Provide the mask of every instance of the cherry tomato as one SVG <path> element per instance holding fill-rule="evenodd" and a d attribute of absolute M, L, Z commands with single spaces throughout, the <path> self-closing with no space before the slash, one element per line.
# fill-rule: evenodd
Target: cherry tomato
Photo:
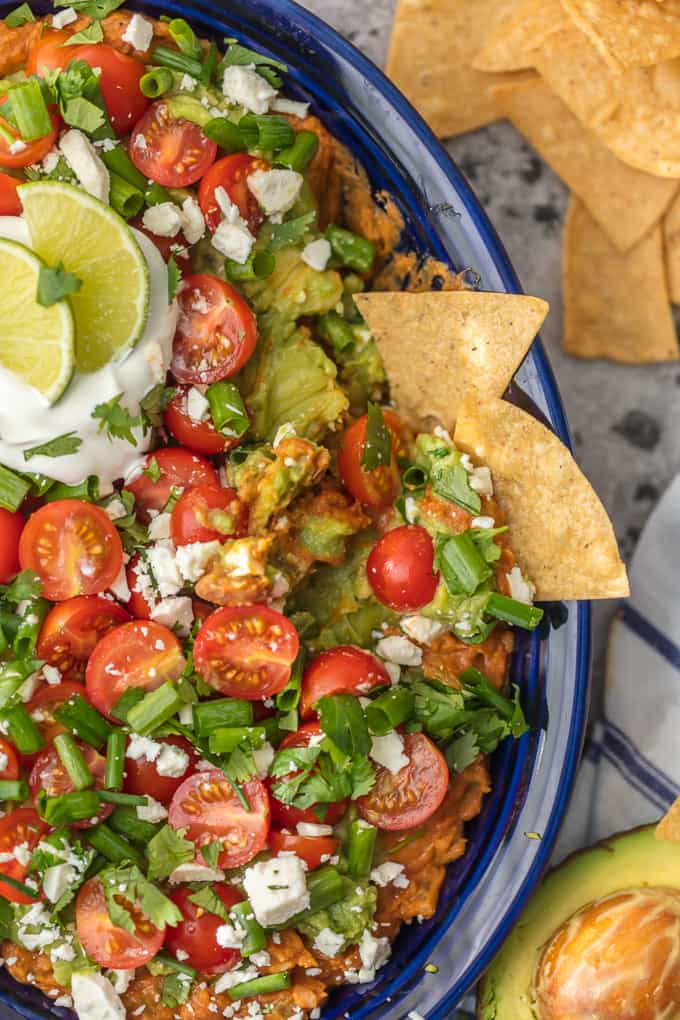
<path fill-rule="evenodd" d="M 186 450 L 173 448 L 166 448 L 148 454 L 142 467 L 134 479 L 125 486 L 126 490 L 132 492 L 135 498 L 135 506 L 138 516 L 145 521 L 150 520 L 148 510 L 162 511 L 175 489 L 175 494 L 202 485 L 219 486 L 218 476 L 209 462 L 203 458 Z M 161 473 L 155 482 L 149 475 L 154 467 Z"/>
<path fill-rule="evenodd" d="M 197 421 L 191 418 L 187 411 L 187 396 L 190 386 L 178 386 L 174 395 L 165 412 L 164 419 L 165 426 L 180 444 L 196 452 L 208 455 L 215 455 L 226 451 L 238 445 L 240 440 L 224 436 L 215 429 L 211 419 Z"/>
<path fill-rule="evenodd" d="M 225 922 L 216 915 L 205 911 L 191 901 L 192 894 L 190 889 L 183 887 L 171 893 L 170 898 L 180 910 L 185 919 L 173 928 L 168 928 L 165 940 L 165 947 L 175 958 L 179 950 L 182 962 L 205 975 L 216 975 L 232 969 L 242 959 L 239 949 L 221 947 L 217 940 L 217 930 Z M 243 900 L 243 896 L 237 889 L 226 883 L 219 882 L 211 884 L 211 889 L 219 898 L 227 910 Z"/>
<path fill-rule="evenodd" d="M 54 712 L 74 695 L 85 696 L 85 689 L 83 684 L 69 681 L 63 681 L 59 684 L 51 685 L 45 684 L 39 688 L 26 706 L 27 710 L 36 724 L 46 745 L 50 744 L 58 734 L 65 732 L 65 727 L 54 718 Z M 21 755 L 22 764 L 31 769 L 37 758 L 44 752 L 40 751 L 29 755 Z"/>
<path fill-rule="evenodd" d="M 276 799 L 272 792 L 272 788 L 277 780 L 271 777 L 266 780 L 270 792 L 272 821 L 281 828 L 295 830 L 298 823 L 303 822 L 319 824 L 321 820 L 315 812 L 314 806 L 304 809 L 284 804 Z M 296 747 L 306 747 L 313 743 L 318 743 L 324 735 L 317 721 L 304 724 L 296 731 L 285 737 L 279 746 L 279 750 Z M 340 819 L 347 809 L 349 800 L 323 805 L 327 809 L 322 823 L 332 825 Z M 297 774 L 293 772 L 291 776 Z"/>
<path fill-rule="evenodd" d="M 21 168 L 38 162 L 43 159 L 52 148 L 56 141 L 59 125 L 58 117 L 51 113 L 52 128 L 48 134 L 31 141 L 24 142 L 20 151 L 12 151 L 16 142 L 21 141 L 19 132 L 7 121 L 0 116 L 0 125 L 2 129 L 0 136 L 0 166 L 7 168 Z M 5 102 L 7 97 L 0 97 L 0 107 Z"/>
<path fill-rule="evenodd" d="M 179 268 L 186 273 L 190 272 L 191 260 L 186 239 L 181 231 L 172 237 L 164 237 L 153 232 L 143 225 L 143 217 L 139 216 L 129 221 L 129 225 L 145 234 L 155 245 L 166 263 L 173 255 Z M 177 250 L 179 246 L 183 247 L 181 251 Z"/>
<path fill-rule="evenodd" d="M 186 767 L 179 777 L 164 775 L 158 771 L 157 762 L 152 762 L 145 758 L 137 759 L 126 757 L 124 789 L 127 793 L 143 796 L 150 793 L 156 800 L 165 805 L 169 804 L 174 794 L 188 776 L 189 772 L 193 772 L 199 759 L 191 744 L 184 737 L 171 735 L 156 741 L 163 745 L 172 745 L 187 753 L 188 759 Z"/>
<path fill-rule="evenodd" d="M 135 619 L 144 620 L 150 619 L 152 610 L 157 604 L 161 600 L 154 595 L 152 603 L 149 601 L 148 596 L 137 590 L 138 575 L 139 571 L 138 569 L 140 558 L 138 554 L 134 554 L 130 560 L 126 568 L 126 579 L 131 595 L 127 604 L 127 608 L 129 612 Z"/>
<path fill-rule="evenodd" d="M 172 539 L 177 546 L 200 542 L 203 543 L 215 540 L 223 541 L 228 538 L 241 537 L 247 533 L 248 509 L 239 499 L 236 490 L 229 488 L 218 488 L 210 486 L 198 486 L 182 495 L 172 511 L 171 528 Z"/>
<path fill-rule="evenodd" d="M 400 431 L 403 426 L 395 413 L 383 408 L 383 416 L 391 437 L 391 465 L 383 465 L 369 471 L 361 465 L 366 440 L 367 414 L 360 418 L 345 431 L 338 454 L 338 466 L 342 482 L 353 497 L 366 506 L 379 508 L 391 504 L 400 490 L 400 476 L 397 461 L 397 456 L 401 441 Z"/>
<path fill-rule="evenodd" d="M 337 694 L 365 694 L 377 687 L 391 685 L 390 677 L 382 663 L 372 654 L 354 646 L 339 646 L 319 654 L 307 667 L 303 677 L 300 707 L 301 717 L 306 720 L 315 717 L 313 706 L 322 697 Z"/>
<path fill-rule="evenodd" d="M 272 829 L 269 835 L 268 844 L 274 856 L 283 853 L 294 853 L 306 862 L 310 870 L 316 869 L 336 853 L 340 844 L 339 840 L 329 836 L 307 837 Z"/>
<path fill-rule="evenodd" d="M 135 904 L 130 903 L 123 892 L 116 896 L 131 916 L 134 924 L 134 932 L 115 926 L 110 919 L 103 888 L 99 878 L 95 875 L 82 886 L 76 900 L 76 927 L 79 940 L 86 954 L 101 967 L 114 969 L 127 970 L 144 966 L 159 952 L 165 937 L 165 925 L 160 929 L 156 928 Z"/>
<path fill-rule="evenodd" d="M 146 69 L 144 63 L 134 57 L 122 53 L 111 45 L 103 43 L 73 47 L 75 58 L 86 61 L 90 66 L 100 68 L 101 72 L 99 83 L 107 111 L 113 128 L 118 136 L 129 134 L 149 105 L 149 100 L 141 92 L 139 82 Z"/>
<path fill-rule="evenodd" d="M 31 515 L 23 530 L 19 546 L 20 568 L 33 570 L 40 576 L 43 596 L 54 601 L 62 601 L 80 595 L 91 595 L 106 591 L 117 577 L 123 564 L 123 550 L 118 531 L 104 511 L 90 503 L 75 499 L 65 499 L 48 503 Z"/>
<path fill-rule="evenodd" d="M 124 692 L 131 687 L 141 688 L 148 692 L 155 690 L 167 681 L 178 679 L 186 664 L 178 638 L 167 628 L 152 621 L 139 621 L 135 620 L 114 629 L 100 640 L 89 659 L 86 671 L 87 697 L 97 710 L 112 720 L 111 711 Z"/>
<path fill-rule="evenodd" d="M 439 807 L 447 792 L 449 781 L 449 771 L 444 757 L 432 741 L 422 733 L 411 733 L 403 736 L 405 754 L 409 762 L 395 774 L 382 766 L 376 767 L 376 781 L 371 791 L 357 801 L 359 812 L 366 821 L 384 830 L 401 830 L 415 828 L 424 823 Z"/>
<path fill-rule="evenodd" d="M 17 512 L 13 513 L 0 507 L 0 583 L 4 584 L 9 582 L 19 570 L 19 543 L 24 524 L 24 520 L 21 514 Z"/>
<path fill-rule="evenodd" d="M 250 807 L 250 812 L 245 809 L 222 770 L 215 769 L 195 773 L 184 781 L 175 794 L 169 808 L 168 823 L 175 829 L 188 828 L 187 838 L 193 841 L 198 851 L 201 847 L 218 840 L 223 844 L 218 861 L 220 867 L 227 869 L 239 867 L 254 858 L 265 846 L 270 824 L 270 810 L 268 792 L 259 779 L 253 778 L 242 784 L 242 789 Z"/>
<path fill-rule="evenodd" d="M 146 177 L 164 186 L 174 188 L 188 187 L 201 179 L 214 162 L 217 154 L 217 144 L 206 137 L 198 125 L 187 120 L 174 118 L 165 102 L 161 101 L 152 105 L 137 124 L 131 138 L 129 154 L 136 167 Z"/>
<path fill-rule="evenodd" d="M 74 792 L 75 788 L 54 747 L 50 746 L 38 755 L 30 774 L 29 785 L 32 798 L 37 807 L 39 793 L 44 790 L 50 798 Z M 106 759 L 90 746 L 79 744 L 86 763 L 95 779 L 95 789 L 103 789 L 106 769 Z M 91 818 L 72 823 L 74 828 L 85 829 L 106 819 L 112 812 L 113 804 L 102 804 L 94 824 Z"/>
<path fill-rule="evenodd" d="M 129 615 L 121 606 L 109 599 L 97 596 L 82 596 L 60 603 L 49 612 L 42 626 L 37 645 L 37 656 L 57 668 L 66 679 L 84 681 L 86 662 L 100 638 L 113 628 L 129 620 Z"/>
<path fill-rule="evenodd" d="M 247 180 L 250 174 L 258 170 L 267 170 L 271 169 L 267 162 L 244 153 L 238 153 L 221 158 L 209 169 L 199 186 L 199 203 L 209 229 L 214 234 L 223 217 L 215 195 L 216 190 L 222 186 L 230 199 L 238 208 L 241 216 L 247 223 L 251 233 L 256 234 L 265 217 L 257 200 L 248 187 Z"/>
<path fill-rule="evenodd" d="M 174 340 L 171 370 L 178 382 L 210 384 L 234 375 L 245 365 L 254 351 L 257 339 L 257 326 L 254 314 L 247 302 L 233 287 L 211 275 L 199 274 L 186 277 L 178 296 L 179 308 L 178 325 Z"/>
<path fill-rule="evenodd" d="M 70 34 L 63 30 L 53 30 L 45 28 L 36 38 L 28 53 L 26 72 L 28 76 L 35 75 L 44 77 L 46 71 L 65 69 L 74 56 L 74 47 L 65 47 L 64 43 L 68 41 Z"/>
<path fill-rule="evenodd" d="M 33 850 L 44 834 L 48 831 L 48 827 L 32 808 L 16 808 L 0 819 L 0 854 L 13 853 L 19 846 L 26 845 L 29 851 Z M 28 865 L 21 864 L 18 860 L 13 859 L 0 864 L 0 876 L 4 875 L 20 882 L 24 881 L 28 872 Z M 30 897 L 8 885 L 0 881 L 0 896 L 10 902 L 24 905 L 34 902 L 38 897 Z"/>
<path fill-rule="evenodd" d="M 13 746 L 5 738 L 0 737 L 0 762 L 3 766 L 0 770 L 0 780 L 16 780 L 19 776 L 19 763 L 17 754 Z"/>
<path fill-rule="evenodd" d="M 389 531 L 376 543 L 368 557 L 366 571 L 369 583 L 376 597 L 381 603 L 398 612 L 414 612 L 429 604 L 433 600 L 439 581 L 439 573 L 433 570 L 434 545 L 428 532 L 420 526 L 406 525 Z"/>
<path fill-rule="evenodd" d="M 5 216 L 17 216 L 21 215 L 22 209 L 22 204 L 19 197 L 17 189 L 22 182 L 8 174 L 0 173 L 0 215 Z M 4 514 L 9 511 L 3 511 Z"/>
<path fill-rule="evenodd" d="M 194 647 L 194 662 L 196 670 L 206 683 L 225 695 L 255 701 L 274 695 L 286 687 L 299 647 L 299 640 L 294 625 L 282 614 L 263 605 L 249 605 L 216 609 L 206 620 L 197 635 Z"/>

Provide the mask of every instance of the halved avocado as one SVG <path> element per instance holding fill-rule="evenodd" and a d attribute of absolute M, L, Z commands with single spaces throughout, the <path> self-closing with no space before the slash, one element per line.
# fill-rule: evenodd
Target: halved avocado
<path fill-rule="evenodd" d="M 591 848 L 574 853 L 545 878 L 480 984 L 478 1002 L 478 1020 L 536 1020 L 531 994 L 535 970 L 544 947 L 565 921 L 586 905 L 618 891 L 652 886 L 680 889 L 680 844 L 656 840 L 654 824 L 615 835 Z"/>

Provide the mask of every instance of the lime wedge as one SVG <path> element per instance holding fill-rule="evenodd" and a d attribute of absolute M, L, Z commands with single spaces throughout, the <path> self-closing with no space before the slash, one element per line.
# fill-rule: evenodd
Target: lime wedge
<path fill-rule="evenodd" d="M 76 366 L 82 372 L 93 372 L 114 359 L 122 357 L 140 339 L 146 323 L 149 298 L 149 276 L 147 264 L 133 234 L 123 219 L 110 208 L 75 186 L 57 181 L 28 183 L 19 189 L 33 250 L 51 266 L 61 264 L 82 281 L 81 290 L 69 296 L 76 321 Z"/>
<path fill-rule="evenodd" d="M 39 305 L 36 298 L 40 271 L 45 263 L 22 244 L 0 238 L 0 277 L 2 284 L 0 291 L 0 365 L 36 389 L 52 404 L 62 395 L 74 371 L 75 324 L 68 300 L 61 300 L 47 308 Z"/>

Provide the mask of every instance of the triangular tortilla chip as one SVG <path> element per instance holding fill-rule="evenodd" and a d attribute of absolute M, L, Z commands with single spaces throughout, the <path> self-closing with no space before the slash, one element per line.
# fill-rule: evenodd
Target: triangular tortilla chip
<path fill-rule="evenodd" d="M 520 295 L 496 294 L 462 290 L 445 292 L 432 291 L 419 294 L 393 292 L 356 294 L 355 301 L 375 339 L 384 361 L 393 399 L 401 413 L 413 424 L 428 427 L 434 421 L 448 428 L 453 427 L 464 393 L 472 389 L 484 396 L 501 396 L 531 345 L 549 310 L 548 304 L 541 299 Z"/>
<path fill-rule="evenodd" d="M 620 557 L 612 525 L 602 504 L 568 450 L 552 432 L 530 415 L 506 401 L 496 399 L 482 400 L 470 395 L 461 408 L 455 432 L 455 443 L 491 469 L 496 497 L 507 519 L 511 546 L 524 574 L 536 586 L 536 598 L 540 601 L 626 597 L 629 593 L 626 571 Z"/>
<path fill-rule="evenodd" d="M 671 205 L 666 214 L 663 221 L 663 228 L 667 276 L 670 299 L 673 304 L 680 304 L 680 194 Z"/>
<path fill-rule="evenodd" d="M 540 78 L 530 81 L 508 84 L 494 90 L 499 112 L 505 115 L 526 138 L 558 175 L 583 202 L 610 240 L 622 251 L 632 248 L 659 220 L 678 190 L 678 182 L 643 173 L 622 162 L 589 130 L 575 117 L 564 103 Z"/>
<path fill-rule="evenodd" d="M 533 66 L 532 53 L 552 31 L 570 24 L 566 13 L 545 0 L 520 0 L 515 6 L 508 10 L 503 8 L 493 23 L 486 27 L 483 44 L 472 62 L 472 66 L 479 71 L 494 72 L 511 72 L 527 69 Z"/>
<path fill-rule="evenodd" d="M 655 227 L 635 246 L 624 254 L 617 250 L 578 199 L 572 198 L 565 225 L 563 266 L 564 278 L 564 347 L 569 353 L 586 358 L 605 358 L 629 364 L 652 363 L 677 360 L 679 355 L 677 336 L 669 301 L 660 225 Z"/>
<path fill-rule="evenodd" d="M 658 823 L 655 830 L 655 835 L 658 840 L 676 842 L 680 842 L 680 797 L 678 797 L 671 806 L 666 814 Z"/>
<path fill-rule="evenodd" d="M 586 33 L 601 55 L 615 72 L 628 68 L 642 67 L 660 63 L 680 55 L 680 0 L 595 0 L 562 0 L 564 7 L 579 28 Z"/>
<path fill-rule="evenodd" d="M 473 70 L 471 61 L 480 48 L 486 32 L 496 17 L 515 6 L 519 0 L 399 0 L 395 18 L 386 72 L 424 117 L 439 136 L 446 137 L 469 131 L 498 119 L 489 89 L 500 81 L 497 77 Z"/>

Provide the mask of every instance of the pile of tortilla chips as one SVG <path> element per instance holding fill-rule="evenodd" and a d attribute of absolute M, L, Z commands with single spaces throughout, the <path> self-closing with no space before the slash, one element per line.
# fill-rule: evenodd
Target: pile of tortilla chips
<path fill-rule="evenodd" d="M 507 117 L 572 190 L 564 237 L 564 346 L 572 355 L 634 363 L 677 360 L 680 354 L 670 303 L 680 303 L 680 0 L 399 0 L 387 71 L 443 138 L 452 136 Z"/>

